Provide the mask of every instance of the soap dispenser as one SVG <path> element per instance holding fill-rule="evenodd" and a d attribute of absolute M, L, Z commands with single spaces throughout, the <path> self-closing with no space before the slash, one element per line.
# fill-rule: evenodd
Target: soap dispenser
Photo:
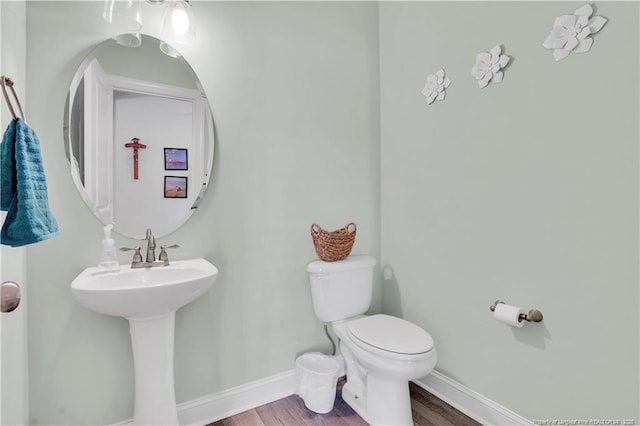
<path fill-rule="evenodd" d="M 117 257 L 114 240 L 111 237 L 111 231 L 113 227 L 113 224 L 108 224 L 104 226 L 104 238 L 102 241 L 102 252 L 100 262 L 98 266 L 99 271 L 109 272 L 114 271 L 119 271 L 120 267 Z"/>

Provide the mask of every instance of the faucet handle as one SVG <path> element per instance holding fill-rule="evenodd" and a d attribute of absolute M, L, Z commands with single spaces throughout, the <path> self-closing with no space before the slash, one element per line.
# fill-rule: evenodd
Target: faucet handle
<path fill-rule="evenodd" d="M 135 252 L 133 256 L 132 263 L 141 263 L 142 261 L 142 256 L 140 252 L 141 247 L 137 246 L 136 247 L 130 248 L 124 247 L 120 248 L 120 251 L 126 252 L 127 251 L 131 251 L 135 250 Z"/>
<path fill-rule="evenodd" d="M 166 246 L 168 245 L 162 245 L 161 248 L 160 255 L 159 253 L 158 260 L 160 261 L 164 261 L 167 265 L 169 261 L 168 256 L 166 249 L 172 249 L 181 247 L 177 244 Z"/>

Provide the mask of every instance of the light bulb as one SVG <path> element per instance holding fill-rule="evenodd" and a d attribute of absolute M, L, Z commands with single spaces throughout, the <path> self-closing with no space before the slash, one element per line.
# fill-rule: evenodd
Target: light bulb
<path fill-rule="evenodd" d="M 189 18 L 187 14 L 184 10 L 180 9 L 176 9 L 172 11 L 171 23 L 173 28 L 175 32 L 179 35 L 183 35 L 188 31 L 190 23 Z"/>
<path fill-rule="evenodd" d="M 163 40 L 168 43 L 189 44 L 194 42 L 195 38 L 195 19 L 191 4 L 186 0 L 175 0 L 168 4 L 163 20 Z"/>

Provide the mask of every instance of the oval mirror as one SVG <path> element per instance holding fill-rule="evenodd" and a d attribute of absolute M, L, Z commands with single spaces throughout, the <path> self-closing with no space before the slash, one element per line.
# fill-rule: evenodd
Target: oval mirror
<path fill-rule="evenodd" d="M 185 59 L 161 41 L 148 35 L 142 35 L 142 44 L 136 48 L 122 46 L 111 38 L 96 46 L 83 61 L 72 80 L 65 109 L 65 149 L 74 183 L 85 203 L 103 224 L 113 223 L 115 232 L 133 238 L 144 238 L 146 229 L 150 227 L 157 238 L 174 231 L 188 220 L 206 191 L 213 163 L 214 145 L 213 120 L 208 102 L 197 76 Z"/>

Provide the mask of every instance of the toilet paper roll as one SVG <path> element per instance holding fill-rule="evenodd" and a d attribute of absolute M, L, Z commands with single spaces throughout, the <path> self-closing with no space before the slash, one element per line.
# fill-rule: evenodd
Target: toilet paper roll
<path fill-rule="evenodd" d="M 514 327 L 519 328 L 523 327 L 525 320 L 519 321 L 519 314 L 524 313 L 521 308 L 509 305 L 502 303 L 498 303 L 495 307 L 494 314 L 494 318 L 498 321 Z"/>

